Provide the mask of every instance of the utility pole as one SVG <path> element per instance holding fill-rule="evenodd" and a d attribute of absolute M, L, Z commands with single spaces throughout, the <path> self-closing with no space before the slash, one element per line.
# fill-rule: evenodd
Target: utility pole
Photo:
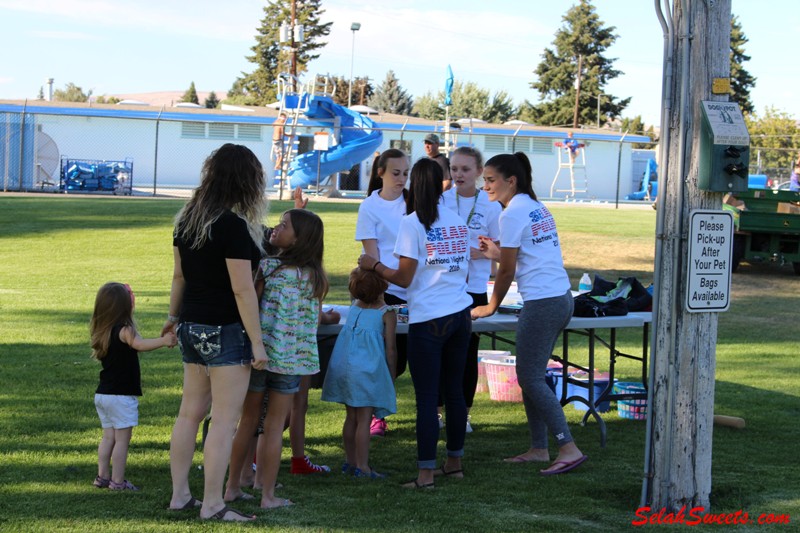
<path fill-rule="evenodd" d="M 650 507 L 652 512 L 679 512 L 681 508 L 703 507 L 708 513 L 711 485 L 712 436 L 718 315 L 713 312 L 688 313 L 684 304 L 689 253 L 690 211 L 698 209 L 721 210 L 722 193 L 698 190 L 701 100 L 728 101 L 728 94 L 712 94 L 713 82 L 729 79 L 731 0 L 674 0 L 665 2 L 666 14 L 656 1 L 656 12 L 664 32 L 665 61 L 662 102 L 661 179 L 659 183 L 655 273 L 654 318 L 648 423 L 641 505 Z"/>
<path fill-rule="evenodd" d="M 296 10 L 296 0 L 292 0 L 291 5 L 291 20 L 290 41 L 291 53 L 290 72 L 292 76 L 292 89 L 296 94 L 297 90 L 296 82 L 297 84 L 297 51 L 295 45 Z"/>
<path fill-rule="evenodd" d="M 574 113 L 573 122 L 573 128 L 578 128 L 579 106 L 580 90 L 581 86 L 582 66 L 582 54 L 579 54 L 578 58 L 577 71 L 577 75 L 575 83 L 576 92 Z"/>

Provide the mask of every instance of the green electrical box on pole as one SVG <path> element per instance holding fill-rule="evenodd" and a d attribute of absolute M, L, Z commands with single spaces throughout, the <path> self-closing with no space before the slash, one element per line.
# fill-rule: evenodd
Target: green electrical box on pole
<path fill-rule="evenodd" d="M 702 117 L 699 152 L 698 188 L 706 191 L 717 192 L 742 192 L 748 190 L 748 174 L 750 137 L 739 106 L 736 102 L 701 101 Z"/>

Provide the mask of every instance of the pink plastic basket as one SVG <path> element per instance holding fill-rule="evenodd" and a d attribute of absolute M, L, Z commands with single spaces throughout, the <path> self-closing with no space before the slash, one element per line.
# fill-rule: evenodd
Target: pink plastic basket
<path fill-rule="evenodd" d="M 479 350 L 478 355 L 478 379 L 476 389 L 476 393 L 485 393 L 489 391 L 485 366 L 484 365 L 484 361 L 489 359 L 502 360 L 511 355 L 510 351 L 494 350 Z"/>
<path fill-rule="evenodd" d="M 519 386 L 516 371 L 516 360 L 515 356 L 508 356 L 500 360 L 490 359 L 483 361 L 485 366 L 490 399 L 497 401 L 516 402 L 522 402 L 522 392 Z"/>

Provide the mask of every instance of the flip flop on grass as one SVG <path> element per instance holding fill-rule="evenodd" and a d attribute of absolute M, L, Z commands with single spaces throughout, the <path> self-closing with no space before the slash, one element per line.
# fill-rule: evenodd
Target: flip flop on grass
<path fill-rule="evenodd" d="M 582 455 L 581 457 L 573 461 L 556 461 L 548 469 L 540 470 L 540 475 L 547 476 L 556 475 L 566 473 L 576 468 L 588 459 L 588 455 Z M 558 465 L 564 465 L 555 469 L 551 469 Z"/>

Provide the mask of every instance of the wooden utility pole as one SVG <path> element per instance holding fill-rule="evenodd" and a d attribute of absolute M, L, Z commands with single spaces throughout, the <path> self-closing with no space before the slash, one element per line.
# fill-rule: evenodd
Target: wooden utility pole
<path fill-rule="evenodd" d="M 643 499 L 655 513 L 665 507 L 669 513 L 702 505 L 708 512 L 711 481 L 712 440 L 715 375 L 715 354 L 718 318 L 716 312 L 688 313 L 684 305 L 687 277 L 689 214 L 692 209 L 721 209 L 721 194 L 698 190 L 699 144 L 702 100 L 728 101 L 727 95 L 712 95 L 713 78 L 729 78 L 731 0 L 674 0 L 673 14 L 665 13 L 665 17 L 672 20 L 674 40 L 671 67 L 665 74 L 665 95 L 669 108 L 668 121 L 662 125 L 662 135 L 668 138 L 666 191 L 659 190 L 658 209 L 664 211 L 662 233 L 656 236 L 660 243 L 660 264 L 656 264 L 657 294 L 657 319 L 653 357 L 652 397 L 650 420 L 650 445 L 646 453 Z"/>
<path fill-rule="evenodd" d="M 576 92 L 574 113 L 573 122 L 573 128 L 578 128 L 579 106 L 579 102 L 581 85 L 582 69 L 582 54 L 579 54 L 578 58 L 577 71 L 577 75 L 575 84 Z"/>

